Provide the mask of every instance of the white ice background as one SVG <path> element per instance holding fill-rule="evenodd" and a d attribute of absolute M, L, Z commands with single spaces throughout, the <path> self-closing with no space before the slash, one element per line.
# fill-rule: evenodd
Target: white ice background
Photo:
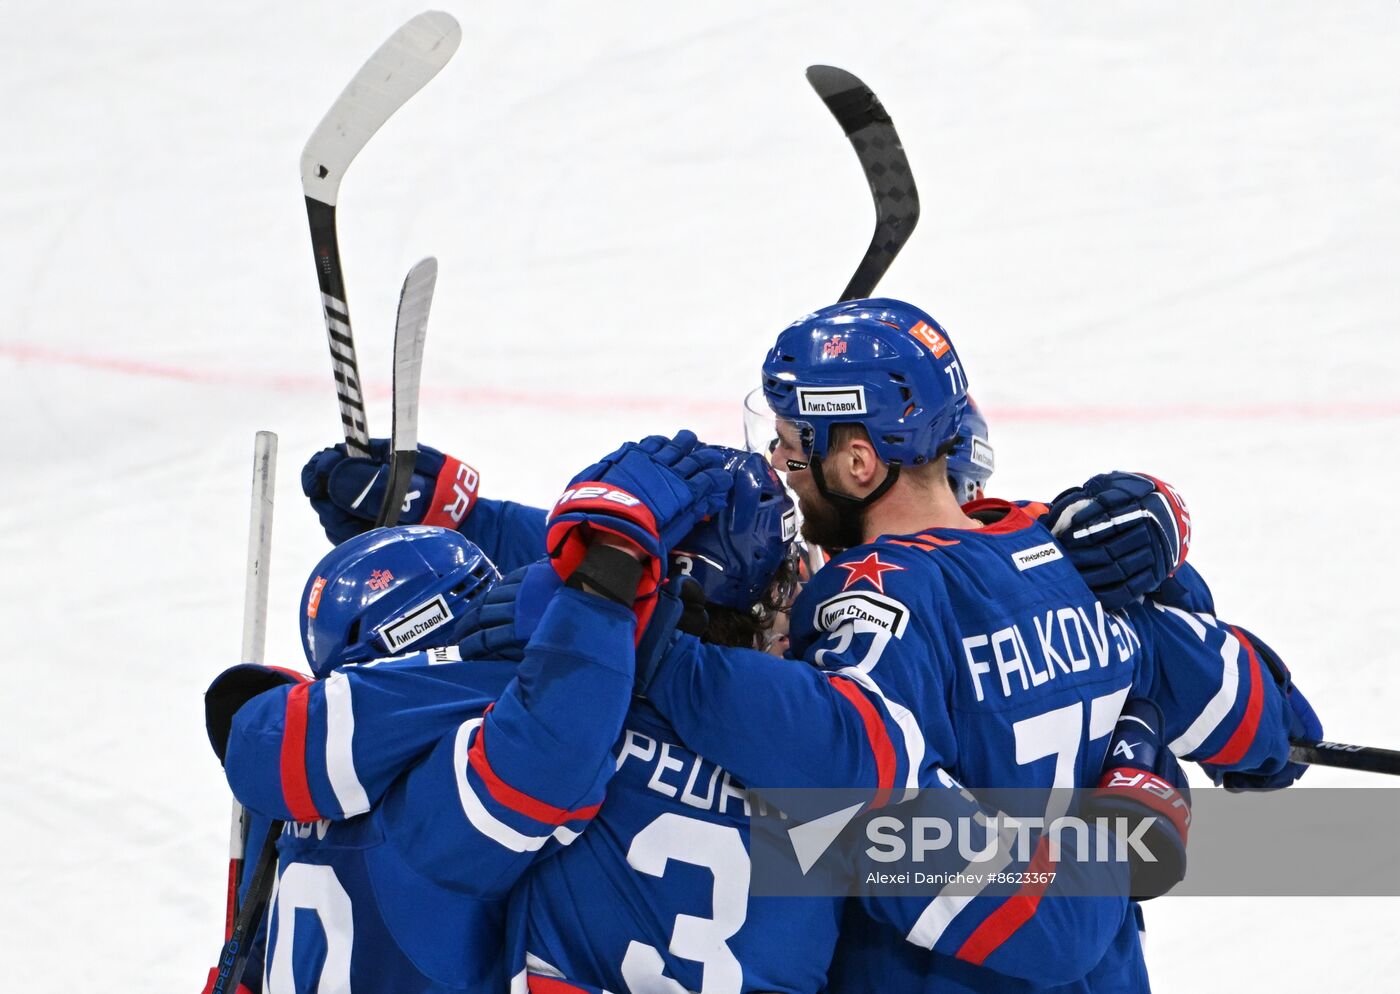
<path fill-rule="evenodd" d="M 715 440 L 739 440 L 739 404 L 774 333 L 840 291 L 868 240 L 872 210 L 852 151 L 801 75 L 815 61 L 848 67 L 873 85 L 899 126 L 922 192 L 923 222 L 881 290 L 922 304 L 950 329 L 993 427 L 1000 496 L 1044 498 L 1100 469 L 1142 467 L 1179 485 L 1195 514 L 1195 561 L 1214 585 L 1222 615 L 1255 628 L 1284 654 L 1336 739 L 1399 746 L 1396 562 L 1400 348 L 1400 3 L 1018 2 L 446 3 L 465 30 L 458 57 L 369 143 L 341 188 L 341 244 L 374 430 L 386 434 L 392 309 L 407 266 L 429 253 L 442 264 L 427 346 L 421 437 L 477 464 L 488 495 L 546 502 L 573 472 L 626 437 L 688 426 Z M 268 657 L 297 664 L 296 597 L 326 543 L 297 487 L 300 463 L 339 431 L 298 179 L 300 146 L 358 64 L 418 6 L 404 2 L 228 2 L 6 3 L 0 37 L 0 607 L 7 644 L 0 722 L 0 987 L 18 992 L 197 991 L 219 945 L 227 797 L 202 728 L 201 690 L 238 653 L 252 434 L 263 427 L 281 434 Z M 1400 964 L 1396 899 L 1168 899 L 1149 906 L 1149 961 L 1157 990 L 1390 991 Z M 1377 778 L 1316 769 L 1306 784 L 1362 784 Z"/>

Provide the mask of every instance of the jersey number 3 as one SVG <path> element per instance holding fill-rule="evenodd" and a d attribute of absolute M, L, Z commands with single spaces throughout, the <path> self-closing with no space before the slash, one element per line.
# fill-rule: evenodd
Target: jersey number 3
<path fill-rule="evenodd" d="M 671 955 L 702 963 L 703 981 L 697 994 L 738 994 L 742 986 L 742 968 L 726 942 L 742 927 L 746 919 L 750 869 L 749 857 L 737 829 L 666 812 L 635 835 L 628 851 L 628 863 L 639 872 L 658 877 L 664 876 L 668 862 L 674 860 L 708 869 L 713 877 L 712 917 L 707 919 L 684 914 L 676 915 L 669 947 Z M 665 974 L 663 957 L 655 947 L 636 941 L 631 941 L 620 969 L 631 994 L 685 994 L 686 987 Z"/>

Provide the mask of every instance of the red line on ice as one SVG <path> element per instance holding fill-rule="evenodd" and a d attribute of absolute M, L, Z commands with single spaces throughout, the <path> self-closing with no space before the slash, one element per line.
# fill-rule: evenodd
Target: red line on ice
<path fill-rule="evenodd" d="M 1400 418 L 1400 401 L 1365 401 L 1318 404 L 1281 402 L 1241 405 L 1188 403 L 1133 406 L 1078 405 L 993 407 L 990 412 L 997 422 L 1092 422 L 1198 419 L 1236 421 L 1284 419 L 1354 420 Z M 12 343 L 0 343 L 0 356 L 20 362 L 83 368 L 118 375 L 288 392 L 330 392 L 329 375 L 286 375 L 254 370 L 221 369 L 174 364 L 116 356 L 91 355 Z M 673 396 L 628 394 L 605 397 L 605 409 L 613 411 L 678 412 L 707 417 L 737 418 L 741 402 L 688 400 Z M 484 387 L 424 388 L 424 399 L 446 400 L 469 406 L 538 407 L 538 392 Z M 595 394 L 563 394 L 552 390 L 551 401 L 564 407 L 588 405 L 598 410 L 601 398 Z M 389 383 L 365 383 L 367 397 L 388 398 L 390 391 Z"/>

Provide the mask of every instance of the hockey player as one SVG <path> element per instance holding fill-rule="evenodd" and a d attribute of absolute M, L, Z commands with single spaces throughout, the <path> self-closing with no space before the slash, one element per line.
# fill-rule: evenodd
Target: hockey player
<path fill-rule="evenodd" d="M 330 472 L 322 475 L 324 489 L 320 491 L 319 498 L 322 502 L 318 509 L 321 510 L 325 507 L 333 508 L 333 513 L 345 516 L 344 508 L 336 507 L 334 499 L 334 494 L 338 484 L 340 490 L 345 491 L 347 487 L 353 490 L 357 493 L 364 493 L 365 484 L 368 482 L 368 476 L 374 471 L 368 465 L 364 466 L 357 466 L 348 461 L 343 461 L 341 456 L 337 453 L 327 453 L 322 455 L 333 464 Z M 1102 619 L 1098 631 L 1099 638 L 1098 643 L 1105 643 L 1109 640 L 1104 636 L 1103 626 L 1107 624 L 1110 628 L 1117 623 L 1109 619 Z M 350 481 L 350 470 L 357 470 L 365 475 L 360 478 L 353 481 L 352 485 Z M 426 492 L 440 489 L 442 477 L 439 476 L 436 487 L 419 488 Z M 841 782 L 841 781 L 833 779 L 823 781 L 828 784 Z M 452 464 L 449 459 L 444 458 L 440 464 Z M 973 915 L 966 915 L 964 921 L 972 921 Z M 340 479 L 336 480 L 333 475 L 338 471 L 340 474 Z M 308 488 L 314 497 L 313 502 L 317 499 L 314 494 L 311 488 Z M 1082 630 L 1077 631 L 1081 639 L 1083 638 Z M 462 474 L 459 470 L 454 476 L 460 477 Z M 1072 657 L 1072 660 L 1077 663 L 1079 657 Z M 323 512 L 323 522 L 326 522 L 326 516 Z M 313 473 L 313 480 L 317 479 Z M 1092 631 L 1089 637 L 1093 637 Z M 1102 723 L 1100 720 L 1099 724 L 1101 727 Z M 1102 742 L 1099 747 L 1102 749 Z M 416 482 L 414 486 L 419 486 Z M 1027 928 L 1027 933 L 1031 930 Z M 1098 648 L 1097 643 L 1095 648 Z"/>
<path fill-rule="evenodd" d="M 821 986 L 835 936 L 840 901 L 812 899 L 746 902 L 748 795 L 733 777 L 688 748 L 645 701 L 636 701 L 627 716 L 627 730 L 617 748 L 619 771 L 592 826 L 567 850 L 532 868 L 515 900 L 524 913 L 522 943 L 531 956 L 532 986 L 547 989 L 551 975 L 590 985 L 646 989 L 671 979 L 691 988 L 814 990 Z M 752 604 L 765 587 L 774 591 L 769 604 L 784 601 L 769 579 L 778 563 L 771 553 L 791 538 L 793 514 L 771 470 L 758 456 L 746 456 L 731 463 L 749 470 L 737 475 L 738 491 L 725 515 L 680 542 L 677 559 L 703 584 L 713 615 Z M 462 851 L 475 827 L 463 824 L 459 815 L 434 831 L 435 848 Z M 719 901 L 729 910 L 713 926 L 733 928 L 719 945 L 698 940 L 707 926 L 695 914 Z M 706 636 L 716 645 L 755 645 L 754 633 L 731 625 L 711 624 Z M 451 768 L 426 764 L 409 777 L 424 784 L 419 797 L 431 795 L 430 778 L 446 783 Z M 472 889 L 498 887 L 499 880 L 484 881 L 459 861 L 453 886 Z M 579 894 L 597 895 L 610 914 L 579 916 L 576 907 Z M 439 879 L 453 880 L 454 866 L 445 858 L 424 869 Z M 697 931 L 697 943 L 675 943 L 672 928 Z M 1115 923 L 1099 921 L 1098 931 Z"/>
<path fill-rule="evenodd" d="M 1288 739 L 1321 737 L 1322 727 L 1276 654 L 1252 633 L 1215 619 L 1209 591 L 1191 566 L 1180 563 L 1185 526 L 1172 520 L 1181 502 L 1164 484 L 1141 474 L 1107 473 L 1057 498 L 1045 520 L 1058 523 L 1074 547 L 1073 558 L 1102 601 L 1120 607 L 1148 645 L 1132 691 L 1154 701 L 1151 718 L 1162 742 L 1184 757 L 1197 760 L 1217 782 L 1232 788 L 1270 789 L 1290 785 L 1306 768 L 1287 759 Z M 876 903 L 874 916 L 848 908 L 831 974 L 831 991 L 861 991 L 872 970 L 879 969 L 888 989 L 907 992 L 1052 990 L 1064 992 L 1146 991 L 1147 981 L 1130 923 L 1142 932 L 1141 907 L 1133 904 L 1133 916 L 1083 979 L 1052 988 L 967 967 L 960 956 L 949 957 L 924 948 L 929 934 L 916 928 L 903 935 L 884 926 L 887 901 Z M 1074 538 L 1069 522 L 1076 514 L 1101 524 L 1123 516 L 1129 520 Z M 1132 594 L 1153 586 L 1146 604 L 1134 604 Z M 919 912 L 934 917 L 941 905 L 937 900 Z M 1153 528 L 1138 528 L 1144 516 L 1153 522 Z"/>
<path fill-rule="evenodd" d="M 532 866 L 512 898 L 531 991 L 540 994 L 579 990 L 736 992 L 744 990 L 818 991 L 823 987 L 839 920 L 839 901 L 807 898 L 751 899 L 748 894 L 750 797 L 743 784 L 686 743 L 648 701 L 638 696 L 629 709 L 615 750 L 617 770 L 598 815 L 574 846 Z M 678 560 L 703 589 L 708 617 L 702 639 L 710 645 L 755 647 L 788 595 L 794 566 L 795 511 L 772 467 L 757 453 L 732 453 L 731 463 L 739 473 L 735 495 L 725 513 L 678 546 Z M 763 655 L 771 667 L 791 665 Z"/>
<path fill-rule="evenodd" d="M 403 770 L 432 762 L 449 731 L 454 807 L 513 845 L 491 845 L 471 863 L 479 875 L 507 877 L 547 843 L 568 841 L 590 817 L 613 767 L 610 754 L 632 686 L 632 648 L 640 622 L 654 610 L 659 567 L 668 546 L 698 519 L 721 506 L 729 481 L 711 452 L 694 453 L 694 436 L 628 445 L 594 469 L 595 488 L 578 488 L 560 507 L 554 525 L 571 551 L 560 573 L 570 589 L 544 583 L 521 662 L 462 661 L 453 647 L 393 660 L 370 662 L 385 651 L 450 644 L 469 630 L 479 638 L 489 563 L 460 534 L 422 527 L 370 532 L 334 549 L 308 582 L 302 605 L 304 643 L 318 680 L 309 684 L 259 667 L 237 667 L 216 681 L 207 698 L 211 736 L 236 794 L 253 811 L 292 822 L 281 840 L 279 876 L 270 916 L 266 976 L 267 991 L 350 990 L 478 991 L 504 986 L 502 906 L 434 885 L 414 869 L 432 807 L 417 803 Z"/>
<path fill-rule="evenodd" d="M 800 498 L 806 538 L 827 548 L 846 549 L 808 583 L 793 610 L 793 649 L 817 667 L 766 668 L 759 658 L 681 640 L 647 681 L 647 693 L 688 745 L 753 785 L 866 786 L 890 795 L 899 788 L 937 785 L 946 775 L 973 786 L 1081 786 L 1095 783 L 1109 736 L 1139 669 L 1143 637 L 1128 620 L 1104 612 L 1037 518 L 1041 510 L 994 500 L 960 507 L 945 479 L 965 388 L 964 373 L 948 338 L 926 313 L 895 301 L 859 301 L 819 310 L 783 332 L 765 364 L 765 390 L 781 421 L 775 460 Z M 1027 954 L 1044 948 L 1045 925 L 1019 901 L 935 900 L 916 917 L 889 923 L 977 977 L 1020 977 L 1032 982 L 1074 981 L 1104 956 L 1097 935 L 1125 945 L 1141 973 L 1135 930 L 1120 906 L 1117 925 L 1064 948 L 1054 963 Z M 893 917 L 910 910 L 897 904 L 884 908 Z"/>

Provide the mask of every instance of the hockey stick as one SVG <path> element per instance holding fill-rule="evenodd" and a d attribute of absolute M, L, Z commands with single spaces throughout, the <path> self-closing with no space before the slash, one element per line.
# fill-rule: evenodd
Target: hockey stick
<path fill-rule="evenodd" d="M 395 525 L 400 515 L 416 462 L 417 450 L 417 415 L 422 363 L 428 317 L 437 278 L 437 259 L 428 257 L 415 264 L 406 276 L 401 292 L 397 315 L 394 343 L 392 447 L 387 487 L 376 520 L 376 527 Z"/>
<path fill-rule="evenodd" d="M 391 458 L 389 484 L 379 512 L 377 526 L 395 524 L 416 462 L 417 447 L 416 436 L 419 387 L 427 321 L 437 274 L 437 260 L 430 256 L 416 264 L 407 275 L 400 296 L 395 335 L 393 453 Z M 236 835 L 239 870 L 231 870 L 230 923 L 219 961 L 217 979 L 208 994 L 225 994 L 239 987 L 257 930 L 265 913 L 276 875 L 277 844 L 286 823 L 274 820 L 261 847 L 245 899 L 235 918 L 232 914 L 246 841 L 246 820 L 238 819 L 244 830 Z M 262 661 L 261 627 L 256 658 L 248 657 L 245 629 L 245 656 L 248 661 Z M 265 617 L 266 583 L 264 575 L 261 605 Z"/>
<path fill-rule="evenodd" d="M 447 64 L 459 45 L 462 29 L 450 14 L 430 10 L 415 17 L 398 29 L 360 68 L 308 139 L 301 158 L 301 176 L 340 410 L 349 456 L 368 456 L 368 427 L 351 328 L 336 228 L 336 205 L 339 188 L 349 165 L 378 129 Z"/>
<path fill-rule="evenodd" d="M 285 822 L 274 820 L 270 824 L 268 833 L 260 850 L 248 890 L 230 934 L 220 954 L 217 977 L 207 994 L 225 994 L 238 990 L 256 934 L 275 880 L 277 861 L 277 842 L 282 833 Z"/>
<path fill-rule="evenodd" d="M 873 197 L 876 213 L 876 226 L 869 247 L 841 297 L 841 301 L 869 297 L 912 233 L 919 219 L 918 194 L 908 161 L 893 123 L 873 91 L 853 74 L 833 66 L 813 65 L 806 70 L 807 80 L 839 123 L 856 152 Z"/>
<path fill-rule="evenodd" d="M 245 578 L 245 597 L 240 661 L 259 663 L 264 659 L 268 590 L 268 561 L 270 554 L 276 464 L 277 436 L 272 431 L 256 432 Z M 231 936 L 237 909 L 237 891 L 242 872 L 247 829 L 243 807 L 234 799 L 230 840 L 229 890 L 226 909 L 225 938 Z"/>
<path fill-rule="evenodd" d="M 1290 748 L 1290 760 L 1295 763 L 1324 766 L 1400 776 L 1400 751 L 1325 741 L 1293 741 Z"/>
<path fill-rule="evenodd" d="M 267 431 L 256 433 L 246 570 L 244 614 L 240 662 L 261 663 L 265 655 L 266 624 L 277 446 L 277 434 Z M 243 870 L 248 828 L 246 812 L 236 798 L 232 803 L 229 874 L 225 926 L 225 946 L 218 963 L 218 975 L 212 990 L 222 993 L 227 984 L 226 970 L 231 971 L 236 961 L 229 955 L 246 947 L 246 925 L 240 930 L 239 926 L 257 884 L 258 875 L 266 871 L 260 856 L 247 902 L 239 908 L 238 889 Z M 239 961 L 237 976 L 232 982 L 235 989 L 243 966 Z M 280 834 L 282 824 L 276 823 L 276 834 Z M 275 834 L 272 840 L 275 853 Z"/>

